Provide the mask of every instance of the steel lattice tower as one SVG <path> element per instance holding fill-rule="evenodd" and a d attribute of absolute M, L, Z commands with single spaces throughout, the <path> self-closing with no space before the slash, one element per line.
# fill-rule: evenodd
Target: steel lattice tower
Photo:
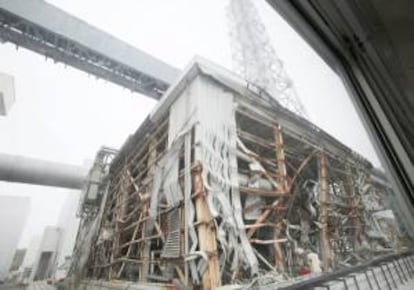
<path fill-rule="evenodd" d="M 233 58 L 236 72 L 250 82 L 265 90 L 277 100 L 281 105 L 290 110 L 303 117 L 308 118 L 305 110 L 294 88 L 290 79 L 284 69 L 282 61 L 278 58 L 269 38 L 264 25 L 261 21 L 258 11 L 251 0 L 230 0 L 228 11 Z"/>

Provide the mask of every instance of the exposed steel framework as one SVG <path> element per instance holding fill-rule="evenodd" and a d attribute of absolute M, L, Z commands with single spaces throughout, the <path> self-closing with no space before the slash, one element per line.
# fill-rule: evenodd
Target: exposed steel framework
<path fill-rule="evenodd" d="M 233 82 L 218 70 L 204 71 L 196 63 L 141 128 L 129 139 L 111 165 L 106 201 L 102 205 L 102 216 L 86 265 L 86 278 L 93 279 L 134 281 L 150 289 L 160 285 L 165 288 L 196 287 L 203 289 L 212 289 L 221 285 L 259 283 L 275 284 L 285 281 L 284 275 L 297 278 L 307 272 L 314 273 L 338 269 L 346 265 L 356 265 L 377 256 L 400 248 L 403 243 L 402 236 L 393 217 L 386 218 L 377 214 L 387 210 L 386 197 L 390 189 L 386 185 L 371 181 L 372 167 L 369 162 L 320 129 L 291 113 L 264 95 L 257 94 Z M 217 110 L 212 117 L 206 107 L 200 106 L 206 100 Z M 216 122 L 216 132 L 207 128 Z M 190 113 L 192 105 L 198 113 Z"/>

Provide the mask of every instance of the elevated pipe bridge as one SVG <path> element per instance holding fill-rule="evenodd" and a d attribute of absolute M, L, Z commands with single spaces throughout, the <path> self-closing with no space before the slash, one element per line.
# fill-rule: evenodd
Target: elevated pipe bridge
<path fill-rule="evenodd" d="M 124 42 L 100 30 L 44 1 L 38 0 L 0 0 L 0 41 L 12 43 L 43 55 L 56 61 L 66 64 L 90 74 L 155 99 L 159 99 L 179 74 L 179 70 Z"/>

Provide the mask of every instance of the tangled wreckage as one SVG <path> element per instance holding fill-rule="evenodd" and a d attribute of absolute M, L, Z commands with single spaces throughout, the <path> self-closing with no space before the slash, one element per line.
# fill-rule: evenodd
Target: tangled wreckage
<path fill-rule="evenodd" d="M 262 284 L 278 283 L 294 277 L 323 272 L 357 264 L 380 254 L 399 249 L 403 243 L 401 230 L 392 212 L 384 202 L 390 190 L 384 179 L 378 177 L 368 161 L 313 124 L 283 108 L 267 93 L 219 67 L 202 60 L 196 60 L 188 67 L 176 84 L 172 86 L 136 133 L 130 137 L 118 153 L 104 148 L 98 155 L 89 177 L 80 211 L 82 218 L 77 240 L 71 273 L 83 281 L 114 280 L 134 282 L 139 289 L 212 289 L 227 285 L 244 285 L 263 279 Z"/>

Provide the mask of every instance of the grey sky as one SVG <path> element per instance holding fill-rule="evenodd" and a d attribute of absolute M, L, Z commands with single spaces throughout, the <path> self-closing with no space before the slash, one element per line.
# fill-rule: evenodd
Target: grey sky
<path fill-rule="evenodd" d="M 16 154 L 79 165 L 92 158 L 101 145 L 118 148 L 153 108 L 155 101 L 93 77 L 69 67 L 47 61 L 43 57 L 23 49 L 16 50 L 13 45 L 4 44 L 0 46 L 0 71 L 15 76 L 16 102 L 8 117 L 0 119 L 0 133 L 2 137 L 0 152 Z M 139 0 L 96 1 L 90 0 L 50 0 L 49 2 L 151 54 L 178 68 L 183 68 L 195 53 L 231 69 L 231 56 L 225 12 L 226 0 Z M 262 16 L 279 57 L 283 60 L 286 70 L 293 80 L 299 95 L 313 122 L 368 158 L 378 167 L 379 162 L 340 80 L 302 39 L 263 1 L 257 1 Z M 33 234 L 41 231 L 43 226 L 56 223 L 58 212 L 70 190 L 0 182 L 0 194 L 18 194 L 32 197 L 32 210 L 20 246 L 26 246 Z"/>

